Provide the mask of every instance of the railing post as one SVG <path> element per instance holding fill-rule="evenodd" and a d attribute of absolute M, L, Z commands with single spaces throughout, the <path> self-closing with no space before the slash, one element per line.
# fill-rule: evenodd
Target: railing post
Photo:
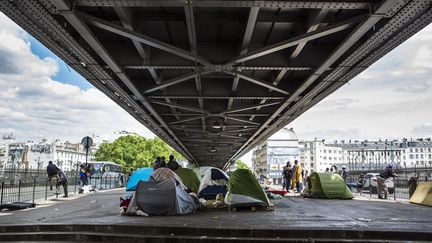
<path fill-rule="evenodd" d="M 369 185 L 370 197 L 372 197 L 372 189 L 371 178 L 369 178 Z M 377 185 L 377 191 L 378 189 L 378 184 Z M 378 181 L 376 182 L 378 183 Z"/>
<path fill-rule="evenodd" d="M 78 173 L 76 171 L 75 174 L 74 181 L 75 179 L 74 184 L 74 194 L 76 194 L 76 190 L 77 182 Z"/>
<path fill-rule="evenodd" d="M 17 201 L 19 202 L 21 198 L 21 180 L 19 180 L 18 183 L 18 200 Z"/>
<path fill-rule="evenodd" d="M 33 182 L 33 186 L 32 199 L 33 204 L 35 200 L 35 196 L 36 182 L 36 178 L 34 178 Z"/>
<path fill-rule="evenodd" d="M 44 181 L 46 182 L 45 193 L 45 201 L 47 201 L 48 187 L 48 178 Z"/>
<path fill-rule="evenodd" d="M 5 183 L 6 182 L 2 181 L 1 186 L 1 193 L 0 200 L 0 204 L 3 204 L 3 199 L 4 189 Z"/>

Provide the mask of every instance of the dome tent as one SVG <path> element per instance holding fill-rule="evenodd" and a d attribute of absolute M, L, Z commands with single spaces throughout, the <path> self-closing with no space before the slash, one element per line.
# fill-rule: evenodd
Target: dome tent
<path fill-rule="evenodd" d="M 310 176 L 307 191 L 305 195 L 306 197 L 328 199 L 351 199 L 354 197 L 352 193 L 341 176 L 337 174 L 321 173 L 313 172 Z"/>
<path fill-rule="evenodd" d="M 188 189 L 195 193 L 197 193 L 199 188 L 200 182 L 200 180 L 196 173 L 191 169 L 185 168 L 180 168 L 174 171 L 181 179 L 185 185 Z"/>
<path fill-rule="evenodd" d="M 126 191 L 134 191 L 139 181 L 147 181 L 152 174 L 153 173 L 153 169 L 151 168 L 139 168 L 133 173 L 129 179 L 126 187 Z"/>
<path fill-rule="evenodd" d="M 229 178 L 228 185 L 228 191 L 225 198 L 225 203 L 231 206 L 238 207 L 242 207 L 259 206 L 266 207 L 270 205 L 270 202 L 266 194 L 252 173 L 249 169 L 238 169 L 233 172 Z"/>
<path fill-rule="evenodd" d="M 223 171 L 217 168 L 213 167 L 207 170 L 206 170 L 201 181 L 198 191 L 198 197 L 201 197 L 207 199 L 213 199 L 217 196 L 215 195 L 221 194 L 226 195 L 228 182 L 228 175 Z"/>

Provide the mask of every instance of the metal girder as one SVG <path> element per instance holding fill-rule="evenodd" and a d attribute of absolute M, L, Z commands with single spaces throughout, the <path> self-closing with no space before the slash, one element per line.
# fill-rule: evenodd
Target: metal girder
<path fill-rule="evenodd" d="M 170 80 L 163 82 L 152 87 L 144 91 L 144 93 L 148 94 L 149 93 L 175 85 L 195 78 L 198 76 L 198 73 L 194 72 L 192 73 L 185 74 L 179 77 L 174 78 Z M 207 72 L 202 73 L 204 74 L 212 73 L 209 71 Z"/>
<path fill-rule="evenodd" d="M 187 106 L 171 103 L 158 101 L 154 100 L 151 100 L 151 102 L 157 104 L 166 106 L 171 107 L 172 107 L 184 110 L 195 112 L 208 115 L 212 115 L 210 113 L 201 109 Z"/>
<path fill-rule="evenodd" d="M 124 69 L 131 69 L 135 70 L 148 69 L 174 70 L 200 70 L 201 72 L 206 71 L 213 71 L 217 72 L 222 71 L 267 71 L 279 70 L 296 71 L 308 71 L 313 70 L 314 67 L 287 66 L 249 66 L 221 65 L 199 66 L 191 65 L 187 66 L 183 65 L 182 66 L 170 65 L 140 65 L 136 66 L 130 65 L 121 67 Z"/>
<path fill-rule="evenodd" d="M 256 50 L 245 55 L 240 56 L 232 60 L 229 64 L 240 63 L 266 55 L 294 46 L 298 45 L 303 42 L 308 41 L 314 40 L 325 36 L 351 28 L 355 24 L 365 19 L 366 16 L 358 16 L 342 22 L 329 26 L 324 27 L 319 29 L 287 40 Z"/>
<path fill-rule="evenodd" d="M 155 39 L 145 35 L 141 33 L 136 32 L 123 27 L 90 15 L 78 11 L 74 11 L 73 15 L 78 14 L 83 20 L 90 24 L 107 31 L 112 32 L 125 37 L 138 41 L 142 43 L 178 56 L 204 65 L 208 65 L 211 64 L 202 57 L 198 57 L 189 52 L 174 46 Z M 66 14 L 63 10 L 63 15 Z"/>
<path fill-rule="evenodd" d="M 96 50 L 98 54 L 110 67 L 114 71 L 117 76 L 128 88 L 135 96 L 139 98 L 141 102 L 153 115 L 158 121 L 174 139 L 182 147 L 184 152 L 188 154 L 192 159 L 193 157 L 187 150 L 182 143 L 170 129 L 160 116 L 156 112 L 151 106 L 145 98 L 137 89 L 127 76 L 127 75 L 123 73 L 120 67 L 114 59 L 97 39 L 85 23 L 72 11 L 70 11 L 68 4 L 64 1 L 60 0 L 58 1 L 52 1 L 52 4 L 57 7 L 57 9 L 62 11 L 62 14 L 77 31 L 81 33 L 87 42 L 92 48 Z"/>
<path fill-rule="evenodd" d="M 147 98 L 154 99 L 163 99 L 167 98 L 174 99 L 196 99 L 200 98 L 205 99 L 225 99 L 244 100 L 255 100 L 260 99 L 279 100 L 286 99 L 286 97 L 276 96 L 271 96 L 267 97 L 263 96 L 183 96 L 167 95 L 163 95 L 161 96 L 147 96 Z"/>
<path fill-rule="evenodd" d="M 242 79 L 250 82 L 273 90 L 286 95 L 289 95 L 289 92 L 286 91 L 281 89 L 276 86 L 271 84 L 271 83 L 266 82 L 255 77 L 253 77 L 240 73 L 236 73 L 225 71 L 224 71 L 225 73 L 233 75 L 238 77 Z"/>
<path fill-rule="evenodd" d="M 250 10 L 244 35 L 244 36 L 241 47 L 240 55 L 244 55 L 247 54 L 250 42 L 253 32 L 257 18 L 259 10 L 259 7 L 251 7 Z"/>
<path fill-rule="evenodd" d="M 386 0 L 377 8 L 373 14 L 371 14 L 353 30 L 350 34 L 325 60 L 305 82 L 290 96 L 266 122 L 262 124 L 262 125 L 248 140 L 230 159 L 231 161 L 243 152 L 245 148 L 250 147 L 252 140 L 261 141 L 268 133 L 262 131 L 276 118 L 276 114 L 282 113 L 288 105 L 295 101 L 300 94 L 305 90 L 331 65 L 336 61 L 366 33 L 371 28 L 390 11 L 397 2 L 396 1 Z M 278 122 L 275 122 L 266 129 L 270 131 L 278 125 Z M 278 119 L 282 120 L 283 116 Z"/>
<path fill-rule="evenodd" d="M 234 110 L 229 110 L 225 112 L 221 113 L 223 114 L 236 113 L 248 110 L 255 109 L 258 107 L 264 107 L 276 105 L 282 103 L 280 102 L 275 102 L 271 103 L 265 104 L 260 104 L 253 106 L 242 108 Z"/>
<path fill-rule="evenodd" d="M 320 9 L 324 8 L 333 9 L 370 9 L 372 6 L 370 1 L 323 1 L 325 0 L 317 1 L 293 1 L 289 0 L 279 1 L 262 1 L 228 0 L 200 0 L 193 3 L 195 7 L 224 7 L 228 8 L 235 7 L 261 7 L 284 8 L 291 8 Z M 187 3 L 183 0 L 120 0 L 115 1 L 111 0 L 75 0 L 76 6 L 105 7 L 121 6 L 138 7 L 183 7 Z"/>
<path fill-rule="evenodd" d="M 180 120 L 173 122 L 169 123 L 169 125 L 172 125 L 182 123 L 191 121 L 203 118 L 205 116 L 199 116 L 195 117 L 189 118 L 181 120 Z"/>
<path fill-rule="evenodd" d="M 228 119 L 239 122 L 249 124 L 256 125 L 260 125 L 260 123 L 248 121 L 249 120 L 238 119 L 240 118 L 228 117 L 230 116 L 226 117 Z"/>
<path fill-rule="evenodd" d="M 134 31 L 133 26 L 133 21 L 132 14 L 129 8 L 119 7 L 114 7 L 114 10 L 119 18 L 123 26 L 128 29 L 132 31 Z M 133 44 L 141 57 L 143 63 L 148 63 L 149 59 L 148 55 L 141 44 L 141 43 L 136 40 L 132 39 Z M 148 70 L 150 74 L 154 80 L 156 84 L 159 84 L 160 82 L 159 78 L 154 68 L 149 68 Z M 171 102 L 169 98 L 165 98 L 166 102 L 170 103 Z M 174 111 L 175 113 L 175 108 L 171 108 L 173 113 Z M 176 119 L 179 120 L 179 116 L 176 116 Z M 163 93 L 166 94 L 166 92 Z"/>
<path fill-rule="evenodd" d="M 323 9 L 313 12 L 312 14 L 309 18 L 308 24 L 306 32 L 307 33 L 317 30 L 320 24 L 325 17 L 327 15 L 328 11 L 327 9 Z M 290 60 L 292 60 L 298 57 L 303 49 L 307 43 L 307 41 L 303 41 L 298 44 L 295 49 L 292 53 L 289 59 Z M 273 85 L 278 85 L 278 84 L 289 70 L 285 68 L 280 71 L 277 76 L 273 82 Z M 263 104 L 268 100 L 264 99 L 260 102 Z M 251 116 L 250 120 L 253 120 L 255 116 Z M 257 111 L 261 110 L 257 107 Z M 270 93 L 273 90 L 269 90 Z"/>

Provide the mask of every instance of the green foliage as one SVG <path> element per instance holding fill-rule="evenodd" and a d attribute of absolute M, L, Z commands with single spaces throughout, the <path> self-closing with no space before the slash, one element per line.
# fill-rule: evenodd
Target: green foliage
<path fill-rule="evenodd" d="M 112 161 L 122 166 L 125 171 L 134 170 L 143 167 L 150 167 L 157 156 L 164 156 L 167 162 L 171 154 L 175 156 L 176 160 L 185 159 L 178 152 L 172 149 L 172 148 L 159 138 L 147 139 L 143 137 L 134 135 L 129 135 L 127 136 L 123 136 L 110 143 L 105 143 L 101 144 L 98 150 L 95 154 L 95 159 L 98 161 Z"/>
<path fill-rule="evenodd" d="M 237 160 L 235 163 L 237 168 L 240 169 L 249 169 L 247 165 L 243 162 L 241 160 Z"/>

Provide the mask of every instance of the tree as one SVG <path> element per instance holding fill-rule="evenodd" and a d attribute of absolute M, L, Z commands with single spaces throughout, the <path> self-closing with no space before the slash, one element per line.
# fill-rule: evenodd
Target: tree
<path fill-rule="evenodd" d="M 237 160 L 235 163 L 237 168 L 240 169 L 249 169 L 247 165 L 243 162 L 241 160 Z"/>
<path fill-rule="evenodd" d="M 150 167 L 157 156 L 164 156 L 167 162 L 170 155 L 174 155 L 177 160 L 185 159 L 180 154 L 169 146 L 159 138 L 147 139 L 143 137 L 135 135 L 126 135 L 128 136 L 123 136 L 110 143 L 102 143 L 95 155 L 96 161 L 112 161 L 122 166 L 125 171 L 134 170 L 143 167 Z"/>

